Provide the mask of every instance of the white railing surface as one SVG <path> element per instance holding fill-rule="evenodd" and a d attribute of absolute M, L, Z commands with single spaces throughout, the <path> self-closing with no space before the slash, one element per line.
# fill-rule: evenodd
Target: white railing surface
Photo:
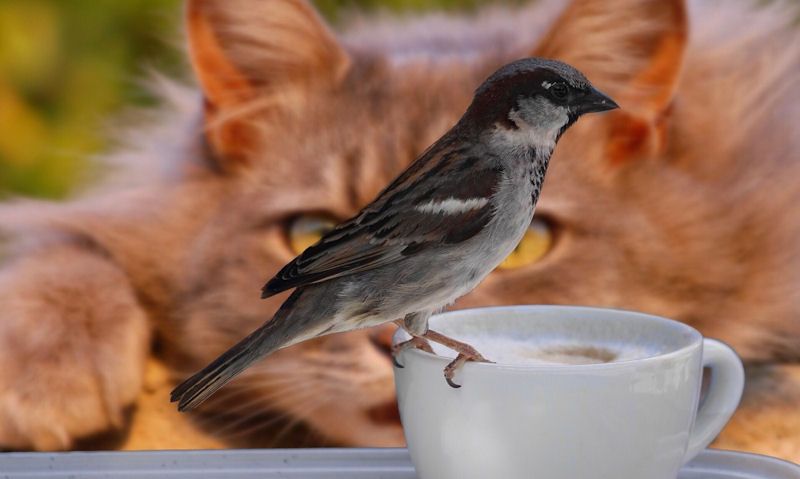
<path fill-rule="evenodd" d="M 193 479 L 278 479 L 417 479 L 406 449 L 275 449 L 184 451 L 88 452 L 50 453 L 0 453 L 0 479 L 135 479 L 142 478 Z M 706 450 L 682 469 L 678 479 L 800 479 L 800 466 L 768 457 L 728 451 Z"/>

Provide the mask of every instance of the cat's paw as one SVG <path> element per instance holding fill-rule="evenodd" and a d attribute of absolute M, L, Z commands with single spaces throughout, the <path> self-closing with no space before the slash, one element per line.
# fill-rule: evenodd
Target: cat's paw
<path fill-rule="evenodd" d="M 52 275 L 47 264 L 37 261 L 0 273 L 0 401 L 0 449 L 64 450 L 73 447 L 74 440 L 123 426 L 125 409 L 135 401 L 141 387 L 143 367 L 148 348 L 149 336 L 147 321 L 132 292 L 120 272 L 99 260 L 94 262 L 90 259 L 78 266 L 70 265 L 61 270 L 62 275 Z"/>

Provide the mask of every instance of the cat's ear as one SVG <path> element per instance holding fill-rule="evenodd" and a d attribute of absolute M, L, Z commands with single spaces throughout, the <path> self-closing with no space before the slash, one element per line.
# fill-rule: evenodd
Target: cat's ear
<path fill-rule="evenodd" d="M 637 156 L 652 154 L 663 148 L 666 142 L 666 125 L 683 66 L 688 32 L 687 10 L 684 0 L 574 0 L 563 12 L 535 50 L 534 55 L 563 60 L 579 69 L 600 89 L 606 92 L 620 104 L 622 109 L 608 116 L 612 124 L 608 147 L 608 153 L 612 161 L 621 162 Z"/>
<path fill-rule="evenodd" d="M 311 88 L 324 88 L 333 85 L 344 77 L 349 66 L 349 59 L 331 31 L 313 8 L 304 0 L 187 0 L 185 20 L 191 63 L 205 98 L 205 124 L 207 141 L 224 167 L 233 167 L 245 161 L 257 128 L 248 122 L 255 110 L 290 108 L 290 102 L 303 98 Z"/>

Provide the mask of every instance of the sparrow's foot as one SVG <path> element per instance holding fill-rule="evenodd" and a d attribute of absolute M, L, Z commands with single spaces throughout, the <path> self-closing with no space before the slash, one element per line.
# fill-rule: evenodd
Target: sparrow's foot
<path fill-rule="evenodd" d="M 475 356 L 469 356 L 460 352 L 455 359 L 444 368 L 444 375 L 445 379 L 449 386 L 456 389 L 461 387 L 461 385 L 454 382 L 453 379 L 457 371 L 468 361 L 492 363 L 479 354 Z"/>
<path fill-rule="evenodd" d="M 434 352 L 427 340 L 421 337 L 415 336 L 408 340 L 397 344 L 392 347 L 392 360 L 395 366 L 399 368 L 404 368 L 404 366 L 397 361 L 397 357 L 402 351 L 413 348 L 418 348 L 430 353 Z"/>
<path fill-rule="evenodd" d="M 492 363 L 484 357 L 473 347 L 465 343 L 452 339 L 437 332 L 429 330 L 424 336 L 425 338 L 443 345 L 458 352 L 458 357 L 445 367 L 444 372 L 445 379 L 450 386 L 454 388 L 459 388 L 462 386 L 452 381 L 456 373 L 467 361 Z"/>

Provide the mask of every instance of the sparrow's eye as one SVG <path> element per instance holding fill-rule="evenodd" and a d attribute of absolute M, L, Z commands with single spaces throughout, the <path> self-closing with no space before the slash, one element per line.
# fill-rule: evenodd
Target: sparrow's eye
<path fill-rule="evenodd" d="M 565 99 L 569 92 L 567 85 L 559 82 L 552 85 L 549 90 L 554 97 L 558 99 Z"/>
<path fill-rule="evenodd" d="M 552 246 L 553 238 L 552 229 L 550 223 L 535 216 L 528 230 L 516 249 L 497 267 L 503 270 L 519 268 L 537 262 L 545 256 Z"/>
<path fill-rule="evenodd" d="M 321 237 L 332 229 L 336 223 L 332 218 L 321 214 L 299 215 L 290 221 L 287 231 L 288 237 L 288 242 L 291 249 L 295 254 L 299 254 L 318 241 Z"/>

